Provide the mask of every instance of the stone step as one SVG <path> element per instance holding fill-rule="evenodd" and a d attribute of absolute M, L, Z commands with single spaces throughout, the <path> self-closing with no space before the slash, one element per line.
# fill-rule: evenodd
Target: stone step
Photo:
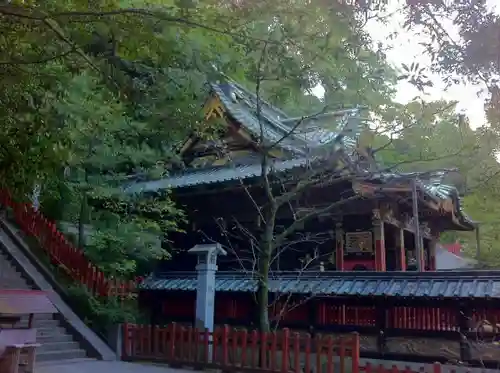
<path fill-rule="evenodd" d="M 40 328 L 41 329 L 52 328 L 60 326 L 60 322 L 58 320 L 52 319 L 35 319 L 33 323 L 33 327 L 38 329 Z M 28 327 L 28 320 L 22 320 L 14 325 L 17 327 L 24 328 Z"/>
<path fill-rule="evenodd" d="M 85 358 L 86 354 L 84 350 L 80 349 L 65 349 L 67 350 L 56 351 L 37 351 L 36 356 L 37 361 L 43 362 L 44 361 L 58 361 L 72 359 Z"/>
<path fill-rule="evenodd" d="M 50 336 L 55 335 L 66 334 L 66 330 L 62 327 L 60 326 L 56 326 L 58 327 L 44 328 L 46 327 L 41 328 L 37 328 L 37 337 L 40 336 Z"/>
<path fill-rule="evenodd" d="M 21 280 L 24 281 L 31 282 L 31 279 L 25 277 L 23 273 L 17 270 L 12 269 L 8 269 L 2 268 L 4 269 L 0 269 L 0 278 Z"/>
<path fill-rule="evenodd" d="M 24 278 L 22 273 L 13 268 L 7 267 L 0 267 L 0 278 L 15 278 L 13 277 L 20 278 Z"/>
<path fill-rule="evenodd" d="M 2 262 L 0 265 L 0 274 L 5 273 L 14 273 L 18 274 L 22 276 L 22 272 L 23 273 L 19 268 L 17 268 L 16 264 L 8 260 L 4 258 L 0 258 L 0 259 Z"/>
<path fill-rule="evenodd" d="M 13 277 L 27 281 L 31 281 L 29 278 L 25 277 L 24 273 L 21 271 L 17 269 L 14 268 L 10 269 L 11 268 L 8 269 L 0 270 L 0 277 L 10 277 L 15 278 Z"/>
<path fill-rule="evenodd" d="M 31 285 L 28 281 L 21 278 L 9 277 L 5 277 L 7 276 L 1 277 L 0 275 L 0 283 L 3 285 L 11 285 L 9 286 L 16 285 Z"/>
<path fill-rule="evenodd" d="M 37 361 L 36 364 L 37 367 L 50 366 L 55 366 L 65 364 L 63 365 L 76 364 L 80 364 L 82 363 L 95 361 L 98 359 L 90 358 L 77 358 L 73 359 L 67 359 L 60 361 L 40 361 L 42 362 Z"/>
<path fill-rule="evenodd" d="M 47 313 L 49 314 L 34 314 L 33 316 L 33 320 L 34 318 L 35 322 L 38 320 L 53 320 L 55 315 L 56 314 L 51 314 Z M 29 315 L 24 315 L 21 317 L 21 321 L 28 321 L 29 317 Z"/>
<path fill-rule="evenodd" d="M 40 346 L 36 351 L 37 366 L 42 365 L 52 365 L 74 363 L 76 364 L 81 362 L 96 360 L 87 357 L 87 353 L 66 329 L 59 314 L 42 314 L 33 316 L 33 327 L 37 329 L 37 334 L 36 339 Z M 0 289 L 33 289 L 37 288 L 34 281 L 30 278 L 26 278 L 21 267 L 19 267 L 17 261 L 13 260 L 0 248 Z M 27 314 L 21 318 L 20 322 L 15 325 L 17 327 L 28 327 L 29 317 Z"/>
<path fill-rule="evenodd" d="M 41 346 L 37 348 L 37 353 L 46 352 L 56 351 L 71 350 L 78 350 L 79 346 L 78 342 L 72 341 L 68 341 L 58 342 L 48 341 L 50 342 L 41 343 Z"/>
<path fill-rule="evenodd" d="M 25 281 L 21 281 L 17 279 L 16 280 L 8 279 L 0 279 L 0 283 L 2 288 L 14 288 L 12 289 L 19 288 L 26 288 L 26 287 L 30 288 L 33 286 L 32 285 Z"/>
<path fill-rule="evenodd" d="M 8 256 L 4 255 L 0 255 L 2 262 L 0 265 L 0 268 L 4 268 L 9 269 L 18 270 L 15 261 L 11 260 Z"/>
<path fill-rule="evenodd" d="M 0 256 L 2 260 L 2 264 L 7 267 L 8 266 L 14 266 L 15 268 L 13 261 L 12 261 L 10 256 L 6 254 L 1 254 Z"/>
<path fill-rule="evenodd" d="M 2 284 L 4 285 L 0 285 L 0 289 L 9 289 L 16 290 L 14 289 L 28 290 L 33 288 L 29 285 L 17 285 L 19 284 L 13 285 L 8 285 Z"/>
<path fill-rule="evenodd" d="M 55 334 L 53 335 L 45 335 L 43 336 L 37 335 L 36 341 L 41 344 L 50 343 L 68 343 L 73 341 L 73 339 L 71 335 L 65 334 Z"/>
<path fill-rule="evenodd" d="M 32 288 L 32 284 L 28 281 L 22 279 L 16 278 L 18 279 L 12 278 L 4 278 L 0 277 L 0 287 L 5 288 Z"/>
<path fill-rule="evenodd" d="M 10 266 L 0 266 L 0 277 L 13 277 L 15 276 L 20 278 L 24 278 L 23 272 L 22 272 L 14 267 Z"/>

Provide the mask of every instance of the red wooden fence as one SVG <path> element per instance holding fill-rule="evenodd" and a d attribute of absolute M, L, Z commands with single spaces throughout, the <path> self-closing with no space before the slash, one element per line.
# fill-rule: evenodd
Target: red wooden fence
<path fill-rule="evenodd" d="M 36 238 L 41 247 L 49 257 L 52 263 L 60 267 L 75 281 L 85 286 L 92 294 L 102 296 L 118 296 L 123 297 L 135 290 L 136 286 L 135 282 L 131 281 L 124 281 L 107 278 L 104 273 L 100 270 L 87 259 L 82 251 L 76 248 L 66 239 L 62 233 L 58 231 L 54 223 L 50 222 L 39 212 L 34 209 L 31 204 L 23 203 L 19 203 L 13 200 L 9 192 L 5 190 L 0 190 L 0 205 L 11 208 L 16 222 L 25 234 Z"/>
<path fill-rule="evenodd" d="M 387 319 L 386 324 L 389 328 L 408 329 L 443 331 L 459 331 L 459 323 L 457 311 L 455 309 L 440 307 L 395 307 L 387 311 Z"/>
<path fill-rule="evenodd" d="M 200 369 L 218 369 L 222 371 L 284 373 L 442 373 L 471 372 L 465 367 L 444 366 L 438 363 L 428 364 L 415 369 L 408 366 L 404 367 L 393 365 L 389 367 L 385 364 L 376 364 L 368 362 L 361 364 L 359 354 L 359 337 L 356 332 L 340 337 L 316 335 L 313 339 L 310 334 L 292 332 L 287 329 L 269 333 L 254 331 L 249 332 L 245 329 L 232 329 L 227 326 L 219 327 L 212 333 L 173 323 L 165 327 L 129 324 L 123 325 L 123 340 L 122 359 L 129 361 L 147 361 L 170 364 L 177 367 L 185 366 Z"/>
<path fill-rule="evenodd" d="M 125 324 L 123 328 L 123 344 L 122 359 L 127 360 L 141 360 L 162 362 L 179 366 L 189 366 L 199 368 L 213 368 L 225 371 L 250 371 L 314 373 L 355 372 L 359 372 L 359 335 L 355 333 L 335 338 L 331 336 L 318 336 L 311 338 L 310 334 L 291 333 L 287 328 L 277 332 L 263 333 L 255 331 L 249 332 L 245 329 L 232 329 L 227 326 L 216 328 L 215 332 L 200 331 L 191 327 L 183 327 L 174 323 L 162 328 L 155 326 Z"/>

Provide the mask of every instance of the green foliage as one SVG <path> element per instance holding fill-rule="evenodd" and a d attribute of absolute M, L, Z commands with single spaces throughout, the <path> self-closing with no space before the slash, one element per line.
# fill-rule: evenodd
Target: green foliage
<path fill-rule="evenodd" d="M 339 4 L 310 3 L 301 1 L 246 4 L 242 6 L 234 6 L 214 0 L 192 2 L 96 1 L 89 12 L 87 2 L 51 0 L 43 3 L 13 4 L 16 14 L 1 12 L 0 59 L 6 67 L 0 83 L 1 120 L 6 124 L 0 130 L 0 170 L 5 174 L 0 180 L 12 187 L 21 196 L 28 194 L 35 183 L 43 183 L 42 208 L 53 220 L 65 220 L 78 226 L 77 244 L 84 249 L 91 260 L 111 276 L 133 277 L 138 268 L 148 268 L 147 264 L 169 256 L 161 247 L 162 236 L 175 229 L 183 215 L 168 196 L 127 196 L 122 189 L 123 184 L 135 179 L 157 179 L 182 166 L 173 151 L 193 131 L 210 139 L 218 125 L 200 125 L 202 117 L 200 108 L 207 95 L 207 82 L 229 76 L 253 87 L 261 84 L 261 93 L 289 111 L 293 115 L 333 109 L 343 104 L 350 106 L 366 104 L 375 109 L 383 103 L 388 105 L 393 89 L 394 75 L 380 50 L 374 51 L 356 9 Z M 321 83 L 326 90 L 324 99 L 311 96 L 311 90 Z M 90 237 L 85 237 L 85 225 L 90 225 Z"/>
<path fill-rule="evenodd" d="M 91 294 L 85 285 L 73 283 L 71 279 L 63 268 L 53 265 L 45 254 L 44 250 L 40 248 L 38 241 L 35 238 L 27 236 L 26 241 L 31 251 L 43 265 L 50 269 L 56 281 L 62 289 L 68 303 L 82 320 L 95 331 L 106 336 L 110 326 L 118 325 L 117 323 L 142 321 L 141 318 L 144 317 L 138 308 L 136 297 L 132 295 L 123 299 L 119 299 L 116 297 L 97 297 Z"/>
<path fill-rule="evenodd" d="M 471 131 L 466 120 L 456 117 L 454 103 L 440 102 L 399 104 L 392 101 L 397 77 L 380 46 L 376 46 L 364 30 L 366 9 L 347 6 L 347 2 L 304 1 L 300 0 L 265 2 L 205 0 L 127 1 L 94 1 L 89 12 L 89 2 L 50 0 L 43 2 L 12 2 L 8 8 L 0 7 L 0 118 L 0 181 L 24 198 L 36 182 L 42 185 L 42 209 L 51 219 L 68 221 L 78 227 L 75 243 L 84 249 L 91 260 L 109 275 L 131 278 L 141 271 L 147 271 L 155 260 L 169 258 L 161 246 L 164 235 L 176 230 L 184 215 L 167 194 L 153 196 L 125 194 L 122 185 L 137 179 L 157 179 L 183 167 L 174 150 L 193 132 L 206 138 L 214 138 L 221 123 L 203 123 L 200 109 L 207 96 L 207 83 L 228 76 L 250 87 L 294 116 L 330 111 L 345 106 L 366 105 L 378 126 L 365 133 L 362 141 L 372 146 L 388 169 L 423 171 L 456 167 L 465 177 L 449 174 L 446 181 L 456 184 L 465 195 L 465 206 L 474 218 L 486 224 L 481 237 L 486 261 L 493 264 L 498 250 L 495 226 L 497 193 L 495 186 L 500 172 L 495 158 L 498 150 L 498 96 L 493 95 L 487 107 L 491 127 Z M 472 42 L 498 33 L 487 31 L 498 28 L 497 17 L 479 17 L 484 10 L 482 4 L 467 10 L 458 21 L 462 31 L 463 45 L 451 44 L 442 28 L 435 27 L 432 10 L 444 11 L 440 2 L 430 2 L 428 7 L 406 7 L 409 27 L 418 23 L 433 35 L 428 48 L 438 71 L 465 74 L 472 80 L 482 76 L 490 84 L 499 73 L 491 55 L 473 54 Z M 92 299 L 79 288 L 72 288 L 73 297 L 84 302 L 80 305 L 96 324 L 108 325 L 126 318 L 115 304 Z M 422 67 L 415 63 L 403 67 L 405 78 L 422 90 L 431 85 Z M 449 241 L 460 239 L 471 252 L 475 245 L 472 235 L 452 233 L 442 238 Z M 319 84 L 324 90 L 324 98 L 312 94 Z M 477 31 L 465 25 L 474 19 Z"/>
<path fill-rule="evenodd" d="M 150 135 L 147 121 L 134 120 L 128 113 L 129 108 L 95 78 L 88 74 L 81 74 L 74 77 L 70 82 L 71 89 L 53 93 L 61 98 L 54 106 L 55 114 L 63 124 L 63 130 L 67 143 L 63 145 L 67 152 L 66 174 L 70 173 L 65 187 L 71 192 L 75 209 L 68 219 L 79 225 L 79 245 L 84 247 L 89 259 L 107 273 L 121 277 L 131 277 L 135 274 L 137 261 L 146 262 L 153 260 L 166 258 L 167 254 L 161 247 L 159 237 L 163 234 L 176 229 L 176 223 L 183 215 L 168 197 L 158 198 L 143 196 L 131 196 L 124 193 L 122 188 L 130 174 L 139 173 L 151 179 L 165 177 L 164 161 L 167 155 L 163 147 L 149 141 Z M 94 231 L 88 241 L 84 236 L 83 224 L 90 224 Z M 98 201 L 98 208 L 89 205 L 89 201 Z"/>
<path fill-rule="evenodd" d="M 380 135 L 374 141 L 374 149 L 380 149 L 378 153 L 388 167 L 394 167 L 406 171 L 419 171 L 458 168 L 461 174 L 469 174 L 471 170 L 470 158 L 481 154 L 477 141 L 477 136 L 470 128 L 466 119 L 455 113 L 455 103 L 442 101 L 430 102 L 422 102 L 414 101 L 402 107 L 392 114 L 387 110 L 384 114 L 384 125 L 388 128 L 381 128 Z"/>
<path fill-rule="evenodd" d="M 470 128 L 467 120 L 454 112 L 454 103 L 437 101 L 423 104 L 416 102 L 408 104 L 397 115 L 398 132 L 397 137 L 391 138 L 386 135 L 371 136 L 367 141 L 378 150 L 377 155 L 388 168 L 394 168 L 406 171 L 425 171 L 457 169 L 458 173 L 450 172 L 444 177 L 444 182 L 456 185 L 463 196 L 463 208 L 472 219 L 480 224 L 480 266 L 495 268 L 500 268 L 500 247 L 498 243 L 499 234 L 496 228 L 500 222 L 498 186 L 500 171 L 500 165 L 497 160 L 497 139 L 493 129 L 481 127 L 474 131 Z M 445 232 L 440 239 L 443 243 L 461 242 L 467 255 L 475 258 L 477 245 L 475 232 Z"/>
<path fill-rule="evenodd" d="M 113 297 L 101 298 L 97 298 L 90 294 L 86 288 L 78 285 L 68 287 L 67 292 L 68 297 L 71 304 L 77 314 L 81 316 L 86 324 L 97 332 L 106 333 L 110 327 L 126 322 L 132 323 L 137 322 L 141 316 L 136 307 L 135 302 L 123 301 Z"/>
<path fill-rule="evenodd" d="M 430 58 L 432 71 L 439 73 L 443 81 L 449 86 L 461 84 L 465 82 L 474 84 L 472 88 L 485 97 L 485 112 L 489 125 L 495 136 L 498 150 L 498 137 L 500 133 L 500 113 L 498 79 L 500 71 L 500 64 L 498 59 L 500 23 L 500 14 L 492 8 L 494 2 L 469 0 L 454 1 L 446 4 L 442 1 L 432 0 L 423 4 L 415 2 L 406 7 L 403 12 L 406 30 L 419 30 L 419 35 L 423 36 L 420 45 L 426 49 L 426 56 Z M 401 78 L 408 79 L 414 84 L 421 80 L 426 80 L 425 73 L 414 69 L 412 75 L 407 72 Z M 453 23 L 453 33 L 448 27 Z"/>
<path fill-rule="evenodd" d="M 236 17 L 242 17 L 245 27 L 242 33 L 254 39 L 246 40 L 248 55 L 253 61 L 247 62 L 245 77 L 250 87 L 255 89 L 258 82 L 261 95 L 280 107 L 291 116 L 309 115 L 325 111 L 332 111 L 344 106 L 367 106 L 374 112 L 378 111 L 379 106 L 391 102 L 396 75 L 385 59 L 385 55 L 379 47 L 373 48 L 372 41 L 365 31 L 359 17 L 358 9 L 345 5 L 341 2 L 327 3 L 319 1 L 307 2 L 299 0 L 290 2 L 257 3 L 247 4 L 234 12 Z M 324 97 L 319 98 L 314 95 L 319 84 L 324 89 Z"/>
<path fill-rule="evenodd" d="M 0 11 L 6 37 L 0 38 L 0 57 L 12 62 L 11 77 L 23 83 L 11 93 L 5 83 L 0 89 L 12 104 L 26 101 L 26 93 L 38 99 L 34 105 L 7 113 L 0 118 L 12 124 L 0 139 L 6 150 L 0 159 L 16 160 L 8 169 L 24 187 L 15 190 L 24 195 L 36 183 L 43 183 L 43 203 L 50 202 L 57 211 L 51 217 L 62 217 L 78 227 L 78 244 L 93 262 L 110 275 L 129 278 L 155 260 L 169 256 L 161 247 L 158 238 L 175 230 L 183 215 L 168 196 L 132 196 L 124 193 L 122 185 L 134 179 L 157 179 L 182 166 L 173 150 L 193 131 L 210 139 L 217 131 L 217 123 L 202 124 L 200 108 L 207 95 L 206 83 L 228 76 L 256 90 L 261 97 L 268 98 L 292 115 L 298 116 L 365 104 L 374 115 L 386 115 L 390 109 L 398 115 L 400 108 L 391 101 L 397 76 L 387 63 L 381 47 L 373 48 L 372 41 L 363 29 L 365 10 L 349 6 L 341 2 L 308 1 L 228 2 L 216 0 L 190 1 L 95 1 L 90 10 L 87 2 L 50 0 L 25 6 L 13 5 L 22 17 Z M 89 300 L 86 313 L 93 313 L 106 324 L 110 322 L 100 304 Z M 37 123 L 35 131 L 20 134 L 13 143 L 9 136 L 21 130 L 16 119 L 26 117 L 22 124 Z M 322 98 L 314 97 L 311 93 L 320 84 L 325 92 Z M 18 59 L 25 61 L 36 59 L 38 64 L 24 63 L 28 68 L 19 69 Z M 19 146 L 34 154 L 27 157 L 16 151 Z M 274 230 L 262 244 L 272 246 Z M 266 278 L 270 263 L 260 266 Z M 91 230 L 86 238 L 86 226 Z"/>

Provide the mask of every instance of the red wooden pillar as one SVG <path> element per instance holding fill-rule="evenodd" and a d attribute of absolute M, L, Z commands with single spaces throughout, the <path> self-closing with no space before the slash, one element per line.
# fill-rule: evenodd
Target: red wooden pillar
<path fill-rule="evenodd" d="M 381 218 L 379 210 L 375 210 L 373 214 L 372 222 L 374 239 L 375 241 L 375 267 L 376 271 L 386 272 L 386 255 L 384 235 L 384 223 Z"/>
<path fill-rule="evenodd" d="M 399 227 L 396 231 L 396 250 L 398 254 L 397 256 L 398 260 L 398 269 L 401 271 L 406 271 L 407 267 L 406 266 L 406 252 L 404 238 L 404 229 Z"/>
<path fill-rule="evenodd" d="M 342 223 L 337 221 L 336 226 L 335 234 L 336 246 L 336 270 L 339 271 L 343 271 L 344 269 L 344 232 L 342 228 Z"/>

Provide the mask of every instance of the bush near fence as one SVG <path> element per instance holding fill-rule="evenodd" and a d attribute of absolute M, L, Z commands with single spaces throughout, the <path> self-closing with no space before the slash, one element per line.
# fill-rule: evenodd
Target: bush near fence
<path fill-rule="evenodd" d="M 68 276 L 74 281 L 83 285 L 89 290 L 92 295 L 101 296 L 111 296 L 126 297 L 136 290 L 136 282 L 109 278 L 86 258 L 82 250 L 78 249 L 68 241 L 62 233 L 58 231 L 55 224 L 44 217 L 40 212 L 35 210 L 31 204 L 25 203 L 19 203 L 13 200 L 10 193 L 5 190 L 0 190 L 0 204 L 5 208 L 10 208 L 13 213 L 15 221 L 23 233 L 27 235 L 35 238 L 42 249 L 48 256 L 53 264 L 63 269 Z"/>

